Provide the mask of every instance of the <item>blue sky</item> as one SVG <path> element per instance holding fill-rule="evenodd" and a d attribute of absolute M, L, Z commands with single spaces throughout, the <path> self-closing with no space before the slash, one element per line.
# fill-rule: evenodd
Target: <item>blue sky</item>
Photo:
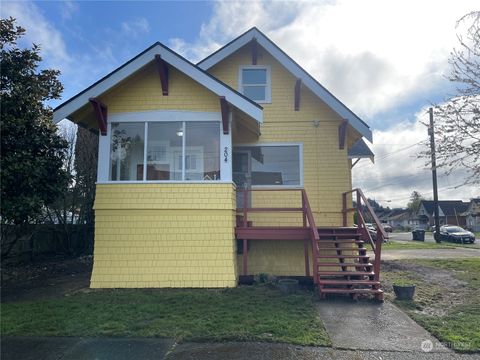
<path fill-rule="evenodd" d="M 440 102 L 455 90 L 446 79 L 449 70 L 448 57 L 451 50 L 457 44 L 456 35 L 461 29 L 455 27 L 456 22 L 463 14 L 476 9 L 476 2 L 467 0 L 449 1 L 378 0 L 276 1 L 174 1 L 138 2 L 116 1 L 95 2 L 77 1 L 2 2 L 1 17 L 15 16 L 28 33 L 22 44 L 36 43 L 41 44 L 45 67 L 61 69 L 64 87 L 63 102 L 146 48 L 157 40 L 196 62 L 253 26 L 257 26 L 334 94 L 369 124 L 374 130 L 374 149 L 377 159 L 375 167 L 363 159 L 354 170 L 354 185 L 361 186 L 373 197 L 386 201 L 385 205 L 402 205 L 413 190 L 418 190 L 430 198 L 430 177 L 422 161 L 415 158 L 422 149 L 419 142 L 426 139 L 426 129 L 418 122 L 427 120 L 424 110 L 432 103 Z M 454 188 L 464 177 L 459 173 L 448 177 L 442 176 L 440 180 L 441 198 L 468 198 L 479 194 L 475 188 L 464 187 L 460 190 Z"/>

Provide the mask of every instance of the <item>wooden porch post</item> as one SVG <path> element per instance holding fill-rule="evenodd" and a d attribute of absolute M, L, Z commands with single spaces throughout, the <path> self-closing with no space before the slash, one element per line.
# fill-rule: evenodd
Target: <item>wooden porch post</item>
<path fill-rule="evenodd" d="M 243 240 L 243 258 L 242 256 L 243 264 L 243 268 L 242 272 L 244 276 L 246 276 L 248 271 L 248 240 L 244 239 Z"/>
<path fill-rule="evenodd" d="M 308 250 L 309 241 L 308 239 L 304 239 L 304 248 L 305 266 L 305 273 L 308 278 L 310 275 L 309 255 Z"/>

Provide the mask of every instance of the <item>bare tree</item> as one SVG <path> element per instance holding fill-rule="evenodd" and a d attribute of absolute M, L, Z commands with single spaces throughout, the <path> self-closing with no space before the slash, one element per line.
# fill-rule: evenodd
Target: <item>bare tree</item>
<path fill-rule="evenodd" d="M 74 255 L 76 246 L 73 245 L 78 243 L 79 237 L 86 239 L 88 228 L 93 226 L 94 219 L 93 214 L 93 204 L 95 193 L 95 185 L 97 169 L 98 136 L 90 131 L 79 126 L 71 124 L 62 129 L 61 136 L 67 141 L 68 145 L 63 165 L 64 169 L 70 176 L 68 185 L 64 190 L 62 196 L 51 206 L 47 207 L 47 212 L 50 222 L 61 225 L 62 231 L 61 237 L 63 241 L 63 248 L 64 252 L 70 255 Z M 89 245 L 84 241 L 85 246 Z"/>
<path fill-rule="evenodd" d="M 480 183 L 480 10 L 465 15 L 457 23 L 457 28 L 463 27 L 463 34 L 457 36 L 460 45 L 452 51 L 449 62 L 452 68 L 449 79 L 456 84 L 456 94 L 442 104 L 434 107 L 437 168 L 442 168 L 447 175 L 457 170 L 463 170 L 467 172 L 467 177 L 462 185 Z M 422 155 L 429 157 L 431 153 L 427 152 Z"/>
<path fill-rule="evenodd" d="M 80 195 L 83 199 L 82 206 L 79 210 L 79 222 L 83 224 L 93 225 L 94 221 L 93 204 L 95 196 L 95 189 L 97 176 L 98 154 L 99 136 L 89 130 L 79 126 L 77 132 L 75 148 L 75 161 L 74 165 L 75 169 L 77 185 Z"/>

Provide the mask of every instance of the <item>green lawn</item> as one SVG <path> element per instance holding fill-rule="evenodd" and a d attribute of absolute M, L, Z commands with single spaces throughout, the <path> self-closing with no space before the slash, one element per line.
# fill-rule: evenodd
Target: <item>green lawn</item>
<path fill-rule="evenodd" d="M 394 250 L 407 249 L 405 250 L 412 249 L 446 249 L 451 248 L 451 245 L 446 244 L 442 243 L 438 244 L 434 243 L 413 241 L 409 242 L 400 242 L 393 240 L 386 242 L 382 246 L 382 250 Z"/>
<path fill-rule="evenodd" d="M 389 282 L 404 281 L 416 284 L 416 293 L 413 301 L 393 301 L 408 313 L 411 317 L 435 336 L 441 341 L 457 351 L 474 352 L 480 352 L 480 259 L 460 259 L 456 260 L 409 260 L 403 264 L 401 269 L 383 271 L 383 278 Z M 452 289 L 443 277 L 438 278 L 426 276 L 427 271 L 435 271 L 435 269 L 447 270 L 454 278 L 465 283 L 455 290 L 457 294 L 452 294 Z M 417 265 L 409 270 L 408 264 Z"/>
<path fill-rule="evenodd" d="M 395 250 L 406 249 L 404 250 L 413 249 L 449 249 L 457 247 L 468 248 L 480 248 L 480 246 L 478 243 L 470 244 L 464 244 L 445 242 L 439 243 L 431 242 L 409 241 L 403 241 L 389 240 L 388 242 L 382 245 L 382 250 Z"/>
<path fill-rule="evenodd" d="M 2 305 L 1 320 L 1 335 L 34 336 L 117 336 L 162 337 L 173 338 L 177 341 L 260 341 L 283 342 L 295 344 L 325 346 L 330 345 L 330 341 L 315 309 L 313 292 L 304 292 L 286 296 L 268 285 L 253 286 L 218 290 L 194 289 L 98 290 L 75 294 L 68 297 L 34 302 L 7 303 Z"/>

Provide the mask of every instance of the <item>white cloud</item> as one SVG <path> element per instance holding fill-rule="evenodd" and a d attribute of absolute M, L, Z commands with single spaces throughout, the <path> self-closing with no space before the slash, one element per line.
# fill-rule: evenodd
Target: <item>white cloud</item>
<path fill-rule="evenodd" d="M 353 186 L 361 188 L 368 197 L 377 199 L 383 206 L 398 207 L 405 207 L 410 195 L 414 190 L 418 191 L 427 199 L 433 197 L 432 178 L 428 159 L 417 157 L 420 153 L 428 150 L 428 140 L 427 127 L 420 122 L 428 122 L 427 108 L 424 108 L 416 114 L 415 122 L 403 121 L 384 131 L 374 131 L 375 142 L 371 147 L 376 155 L 375 164 L 365 159 L 360 161 L 353 169 Z M 437 170 L 438 178 L 439 198 L 444 200 L 457 199 L 468 200 L 473 197 L 478 197 L 480 193 L 477 187 L 468 185 L 457 188 L 457 186 L 463 184 L 466 178 L 466 172 L 458 171 L 447 177 L 441 170 Z"/>
<path fill-rule="evenodd" d="M 148 20 L 144 18 L 138 18 L 128 21 L 122 22 L 121 26 L 122 32 L 126 35 L 133 36 L 131 37 L 136 37 L 142 34 L 148 33 L 150 30 L 150 28 Z"/>
<path fill-rule="evenodd" d="M 78 4 L 73 1 L 65 1 L 61 2 L 61 16 L 63 20 L 71 20 L 74 13 L 78 11 L 79 7 Z"/>
<path fill-rule="evenodd" d="M 215 4 L 214 13 L 210 21 L 202 26 L 198 40 L 192 44 L 176 39 L 169 44 L 195 62 L 252 26 L 257 26 L 331 91 L 361 116 L 368 117 L 387 111 L 410 99 L 422 97 L 428 101 L 428 92 L 446 83 L 443 75 L 448 71 L 448 54 L 456 43 L 455 22 L 463 15 L 476 7 L 476 2 L 469 0 L 451 2 L 425 1 L 343 0 L 323 2 L 282 2 L 257 0 L 248 2 L 240 1 L 222 1 Z"/>
<path fill-rule="evenodd" d="M 6 17 L 11 16 L 17 19 L 17 24 L 25 28 L 26 32 L 25 36 L 22 38 L 21 43 L 29 46 L 33 43 L 40 45 L 42 58 L 46 67 L 57 68 L 64 68 L 73 61 L 67 51 L 66 45 L 60 32 L 54 26 L 49 23 L 34 3 L 28 2 L 3 2 L 2 7 L 2 17 Z"/>

